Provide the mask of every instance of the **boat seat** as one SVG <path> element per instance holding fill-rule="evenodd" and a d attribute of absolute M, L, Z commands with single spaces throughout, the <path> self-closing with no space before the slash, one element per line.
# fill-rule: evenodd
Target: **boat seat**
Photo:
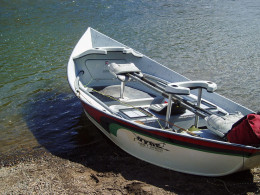
<path fill-rule="evenodd" d="M 123 99 L 124 99 L 124 97 L 125 83 L 129 80 L 129 76 L 126 74 L 132 73 L 136 73 L 140 75 L 142 75 L 141 70 L 140 70 L 132 63 L 120 64 L 114 63 L 112 63 L 108 65 L 108 68 L 111 74 L 112 74 L 121 81 L 120 98 Z"/>
<path fill-rule="evenodd" d="M 142 71 L 138 69 L 133 63 L 120 64 L 114 63 L 112 63 L 108 65 L 108 68 L 111 73 L 116 77 L 120 76 L 125 75 L 128 73 L 139 73 Z"/>
<path fill-rule="evenodd" d="M 188 95 L 190 94 L 190 90 L 194 89 L 203 88 L 207 90 L 207 92 L 213 93 L 211 92 L 213 92 L 217 89 L 217 85 L 214 83 L 210 81 L 184 81 L 186 82 L 182 82 L 172 83 L 168 84 L 165 89 L 165 92 L 169 94 L 184 95 Z"/>
<path fill-rule="evenodd" d="M 217 89 L 217 85 L 214 83 L 210 81 L 186 81 L 184 82 L 171 83 L 169 84 L 164 89 L 167 94 L 168 92 L 169 98 L 168 96 L 169 101 L 168 103 L 166 117 L 166 121 L 169 122 L 171 114 L 171 110 L 172 106 L 171 107 L 172 101 L 172 96 L 175 95 L 190 95 L 190 90 L 194 89 L 198 89 L 197 103 L 197 107 L 200 107 L 202 96 L 202 89 L 206 89 L 208 93 L 209 92 L 212 93 Z M 194 126 L 196 127 L 198 126 L 199 116 L 197 115 L 195 115 L 195 119 Z"/>

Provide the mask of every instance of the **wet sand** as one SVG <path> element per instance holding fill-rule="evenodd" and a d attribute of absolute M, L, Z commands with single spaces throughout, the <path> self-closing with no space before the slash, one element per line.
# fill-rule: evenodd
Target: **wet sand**
<path fill-rule="evenodd" d="M 62 154 L 52 154 L 41 147 L 36 147 L 32 149 L 24 149 L 12 152 L 8 154 L 0 154 L 0 194 L 255 194 L 260 193 L 260 167 L 247 171 L 238 173 L 223 177 L 204 177 L 185 174 L 168 170 L 146 163 L 131 156 L 121 150 L 106 140 L 104 139 L 91 143 L 70 153 Z"/>

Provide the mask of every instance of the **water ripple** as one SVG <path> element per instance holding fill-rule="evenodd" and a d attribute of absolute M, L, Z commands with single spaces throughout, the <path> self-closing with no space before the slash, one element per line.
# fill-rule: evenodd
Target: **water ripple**
<path fill-rule="evenodd" d="M 260 54 L 259 35 L 260 29 L 259 12 L 260 2 L 255 0 L 233 1 L 222 0 L 216 1 L 205 0 L 201 1 L 191 0 L 187 1 L 177 0 L 134 1 L 130 0 L 98 1 L 91 0 L 59 1 L 2 0 L 0 8 L 0 42 L 1 46 L 0 71 L 0 126 L 1 130 L 0 143 L 0 148 L 4 150 L 28 143 L 35 143 L 35 139 L 41 144 L 53 151 L 69 149 L 73 148 L 79 140 L 79 134 L 93 128 L 89 122 L 85 123 L 79 103 L 72 93 L 68 85 L 66 77 L 66 64 L 73 48 L 88 26 L 92 27 L 141 52 L 191 79 L 199 79 L 212 80 L 218 84 L 219 93 L 228 97 L 254 110 L 259 110 L 260 100 Z"/>

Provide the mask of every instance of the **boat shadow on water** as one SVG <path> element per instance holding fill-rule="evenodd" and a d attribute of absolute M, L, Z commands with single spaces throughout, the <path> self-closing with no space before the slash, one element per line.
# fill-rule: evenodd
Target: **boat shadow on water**
<path fill-rule="evenodd" d="M 228 176 L 215 178 L 190 175 L 172 171 L 155 166 L 135 158 L 129 155 L 117 147 L 94 126 L 85 115 L 78 99 L 72 94 L 45 92 L 39 94 L 24 107 L 23 113 L 28 127 L 41 146 L 54 155 L 83 165 L 84 166 L 100 173 L 109 173 L 121 174 L 126 180 L 139 181 L 155 186 L 174 193 L 202 193 L 209 194 L 213 192 L 217 192 L 222 194 L 237 193 L 256 192 L 259 190 L 253 174 L 249 171 L 240 172 Z M 134 182 L 127 188 L 138 188 L 138 183 Z"/>

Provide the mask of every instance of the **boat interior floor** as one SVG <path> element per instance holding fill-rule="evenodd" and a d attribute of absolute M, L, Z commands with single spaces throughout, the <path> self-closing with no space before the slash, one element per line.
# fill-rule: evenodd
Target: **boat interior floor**
<path fill-rule="evenodd" d="M 120 85 L 111 85 L 111 86 L 95 88 L 95 90 L 99 91 L 101 93 L 94 93 L 95 96 L 101 100 L 107 101 L 111 101 L 112 100 L 111 97 L 119 99 L 120 97 Z M 124 99 L 127 100 L 142 99 L 146 99 L 148 98 L 153 99 L 155 96 L 152 95 L 140 90 L 127 86 L 125 86 L 124 95 Z"/>
<path fill-rule="evenodd" d="M 121 117 L 134 122 L 154 128 L 158 128 L 164 130 L 171 131 L 175 131 L 184 134 L 191 135 L 187 129 L 194 125 L 195 114 L 188 110 L 186 110 L 182 113 L 175 113 L 171 115 L 170 122 L 170 128 L 166 128 L 166 123 L 165 119 L 166 115 L 161 113 L 162 112 L 157 112 L 155 108 L 165 108 L 167 105 L 167 99 L 161 96 L 156 96 L 140 90 L 127 86 L 125 86 L 124 94 L 124 98 L 120 98 L 120 85 L 110 85 L 112 86 L 101 87 L 97 87 L 91 90 L 91 94 L 106 104 L 112 110 Z M 223 140 L 218 136 L 217 136 L 210 131 L 205 127 L 206 124 L 204 119 L 200 118 L 199 123 L 199 127 L 204 127 L 204 128 L 198 128 L 192 131 L 193 136 L 199 136 L 205 138 L 217 140 Z M 182 130 L 186 129 L 186 131 Z"/>

